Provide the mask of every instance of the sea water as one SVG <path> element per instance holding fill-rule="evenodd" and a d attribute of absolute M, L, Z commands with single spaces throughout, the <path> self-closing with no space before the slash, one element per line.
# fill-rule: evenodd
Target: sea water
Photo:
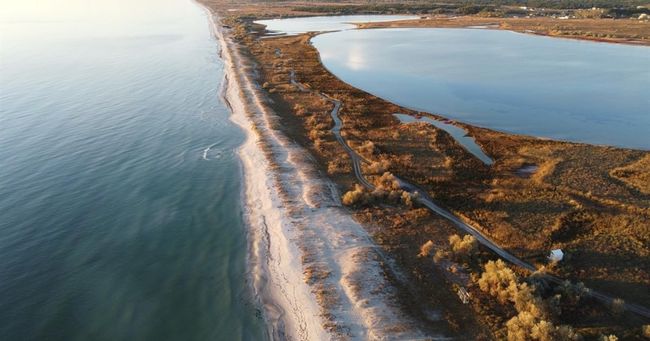
<path fill-rule="evenodd" d="M 189 0 L 94 1 L 70 0 L 52 2 L 30 0 L 1 4 L 0 139 L 0 340 L 257 340 L 265 338 L 263 324 L 251 293 L 246 267 L 247 245 L 241 205 L 242 173 L 236 151 L 245 138 L 243 132 L 229 120 L 230 112 L 220 98 L 224 66 L 218 55 L 219 49 L 205 11 Z"/>

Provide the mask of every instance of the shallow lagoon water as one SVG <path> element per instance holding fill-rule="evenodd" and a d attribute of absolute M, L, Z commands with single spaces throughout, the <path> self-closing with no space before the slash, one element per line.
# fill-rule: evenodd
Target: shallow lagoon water
<path fill-rule="evenodd" d="M 290 34 L 296 34 L 310 32 L 347 30 L 356 28 L 355 23 L 373 22 L 392 21 L 397 20 L 414 19 L 419 18 L 414 16 L 396 15 L 351 15 L 347 16 L 322 16 L 295 18 L 279 19 L 259 20 L 254 22 L 265 25 L 268 31 Z"/>
<path fill-rule="evenodd" d="M 409 115 L 397 113 L 393 115 L 403 123 L 409 123 L 422 122 L 430 124 L 449 133 L 461 146 L 471 153 L 485 164 L 490 166 L 494 162 L 482 149 L 481 147 L 477 145 L 474 139 L 470 136 L 467 133 L 464 129 L 454 124 L 436 120 L 426 116 L 419 118 Z"/>
<path fill-rule="evenodd" d="M 0 271 L 0 340 L 264 340 L 264 324 L 254 306 L 246 275 L 247 244 L 240 203 L 241 173 L 236 150 L 244 140 L 244 133 L 229 120 L 230 113 L 219 97 L 224 67 L 205 12 L 189 0 L 117 0 L 87 1 L 69 0 L 52 3 L 28 0 L 2 4 L 0 27 L 2 34 L 0 81 Z"/>
<path fill-rule="evenodd" d="M 435 113 L 456 120 L 502 131 L 556 139 L 650 150 L 650 48 L 646 47 L 551 38 L 497 30 L 467 29 L 374 29 L 370 30 L 351 30 L 319 35 L 312 40 L 327 68 L 345 82 L 395 103 L 417 110 Z"/>

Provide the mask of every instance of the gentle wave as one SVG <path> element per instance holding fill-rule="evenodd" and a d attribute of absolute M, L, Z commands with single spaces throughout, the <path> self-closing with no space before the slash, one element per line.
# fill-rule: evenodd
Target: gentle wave
<path fill-rule="evenodd" d="M 214 143 L 207 147 L 203 150 L 202 159 L 207 161 L 208 160 L 219 159 L 223 155 L 223 151 L 219 150 L 215 153 L 212 154 L 210 158 L 208 157 L 209 153 L 218 143 Z"/>

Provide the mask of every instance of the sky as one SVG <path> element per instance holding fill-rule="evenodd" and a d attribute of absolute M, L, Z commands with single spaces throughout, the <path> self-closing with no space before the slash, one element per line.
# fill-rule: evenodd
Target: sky
<path fill-rule="evenodd" d="M 112 19 L 117 19 L 129 16 L 146 16 L 156 2 L 155 0 L 45 0 L 0 0 L 0 18 L 3 22 L 12 21 L 58 21 L 81 20 Z"/>
<path fill-rule="evenodd" d="M 192 0 L 0 0 L 0 43 L 5 49 L 20 42 L 35 41 L 47 43 L 78 36 L 81 29 L 88 36 L 97 38 L 123 36 L 129 36 L 136 32 L 140 34 L 156 31 L 155 25 L 171 25 L 181 16 L 178 11 L 196 10 L 194 6 L 185 5 Z"/>

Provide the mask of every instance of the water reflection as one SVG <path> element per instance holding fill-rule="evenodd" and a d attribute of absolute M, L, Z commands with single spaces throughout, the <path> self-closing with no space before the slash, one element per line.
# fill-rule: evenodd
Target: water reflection
<path fill-rule="evenodd" d="M 468 136 L 467 131 L 455 125 L 441 121 L 435 120 L 426 116 L 419 118 L 404 114 L 393 114 L 403 123 L 424 122 L 433 125 L 438 128 L 445 130 L 448 133 L 464 148 L 475 156 L 485 164 L 490 166 L 494 162 L 482 149 L 481 147 L 477 145 L 475 141 L 472 137 Z"/>
<path fill-rule="evenodd" d="M 347 16 L 323 16 L 296 18 L 280 19 L 260 20 L 255 22 L 266 26 L 268 31 L 283 32 L 289 34 L 296 34 L 308 32 L 333 31 L 354 29 L 356 27 L 353 23 L 375 22 L 399 20 L 412 19 L 419 18 L 414 16 L 394 15 L 351 15 Z"/>
<path fill-rule="evenodd" d="M 650 140 L 647 136 L 650 126 L 650 48 L 646 47 L 599 43 L 526 35 L 507 31 L 472 29 L 375 29 L 371 30 L 354 30 L 322 34 L 311 39 L 319 51 L 326 67 L 345 82 L 383 98 L 419 111 L 436 113 L 459 121 L 504 131 L 565 140 L 646 149 L 650 149 Z"/>

